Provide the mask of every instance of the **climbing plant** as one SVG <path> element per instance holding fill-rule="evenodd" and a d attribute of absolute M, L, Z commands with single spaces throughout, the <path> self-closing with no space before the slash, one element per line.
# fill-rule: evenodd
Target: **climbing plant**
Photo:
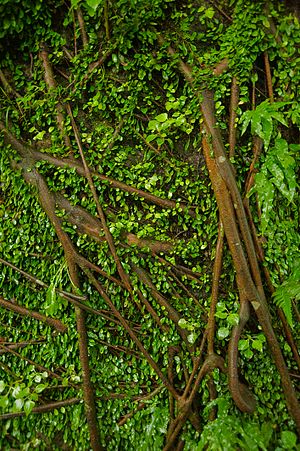
<path fill-rule="evenodd" d="M 0 8 L 0 137 L 1 143 L 0 166 L 0 389 L 1 449 L 185 449 L 298 449 L 297 438 L 300 428 L 300 409 L 297 398 L 300 359 L 297 347 L 299 340 L 299 247 L 299 130 L 298 75 L 300 28 L 297 9 L 283 2 L 251 1 L 74 0 L 70 2 L 6 1 Z"/>

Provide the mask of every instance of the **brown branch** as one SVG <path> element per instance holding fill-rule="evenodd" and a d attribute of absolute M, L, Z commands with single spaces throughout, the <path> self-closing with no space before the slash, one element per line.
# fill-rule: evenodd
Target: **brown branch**
<path fill-rule="evenodd" d="M 21 97 L 20 94 L 13 89 L 6 78 L 2 70 L 0 68 L 0 80 L 3 86 L 3 87 L 7 94 L 12 94 L 14 97 L 19 98 Z"/>
<path fill-rule="evenodd" d="M 227 192 L 226 184 L 218 170 L 219 169 L 215 161 L 210 157 L 210 147 L 203 139 L 206 160 L 208 165 L 211 179 L 215 193 L 229 247 L 232 255 L 237 275 L 237 282 L 242 303 L 248 299 L 252 304 L 267 340 L 280 376 L 288 408 L 291 415 L 294 419 L 299 429 L 300 427 L 300 410 L 295 391 L 293 386 L 283 357 L 275 334 L 271 324 L 271 320 L 267 305 L 265 300 L 256 289 L 249 271 L 247 261 L 243 253 L 242 247 L 239 238 L 239 233 L 236 228 L 236 224 L 234 220 L 234 208 L 231 203 L 230 197 L 223 194 Z M 239 386 L 233 395 L 237 397 L 237 401 L 242 406 L 245 401 L 244 395 L 239 400 L 239 395 L 243 395 Z M 234 364 L 236 351 L 229 353 L 233 361 L 230 369 L 236 371 Z M 236 381 L 236 375 L 232 374 L 231 380 Z M 231 388 L 236 388 L 233 382 Z M 241 311 L 244 312 L 244 307 L 241 307 Z M 238 331 L 233 331 L 234 334 Z"/>
<path fill-rule="evenodd" d="M 221 75 L 227 70 L 229 66 L 229 62 L 228 58 L 225 58 L 219 62 L 213 69 L 213 73 L 215 76 L 219 76 Z"/>
<path fill-rule="evenodd" d="M 53 402 L 39 406 L 33 408 L 31 412 L 33 414 L 37 414 L 50 412 L 56 409 L 58 409 L 76 404 L 77 404 L 82 401 L 81 400 L 80 398 L 71 398 L 66 400 Z M 8 420 L 9 419 L 19 417 L 26 416 L 26 412 L 15 412 L 13 413 L 9 413 L 0 415 L 0 421 Z"/>
<path fill-rule="evenodd" d="M 272 77 L 269 59 L 267 51 L 265 51 L 264 54 L 264 61 L 267 84 L 268 94 L 271 104 L 272 103 L 274 102 L 274 97 L 272 81 Z"/>
<path fill-rule="evenodd" d="M 49 288 L 49 285 L 40 280 L 28 273 L 22 270 L 9 262 L 5 260 L 0 257 L 0 263 L 1 263 L 13 269 L 35 284 L 44 288 Z M 55 291 L 62 297 L 66 298 L 67 299 L 71 298 L 78 301 L 83 301 L 87 300 L 87 296 L 78 295 L 68 292 L 59 289 L 55 287 Z"/>
<path fill-rule="evenodd" d="M 209 0 L 209 1 L 218 12 L 222 15 L 230 22 L 232 22 L 232 17 L 231 17 L 228 15 L 227 14 L 224 10 L 223 11 L 215 1 Z"/>
<path fill-rule="evenodd" d="M 85 176 L 88 182 L 90 190 L 91 190 L 104 233 L 111 252 L 115 261 L 119 275 L 125 286 L 131 294 L 132 290 L 130 279 L 128 275 L 125 271 L 118 255 L 116 249 L 112 235 L 107 224 L 104 212 L 99 200 L 89 167 L 88 167 L 83 150 L 81 139 L 79 135 L 79 132 L 72 113 L 71 107 L 68 104 L 67 110 L 70 117 L 73 129 L 85 172 Z"/>
<path fill-rule="evenodd" d="M 96 315 L 101 316 L 111 322 L 114 322 L 119 325 L 120 323 L 112 317 L 108 316 L 104 310 L 98 310 L 80 302 L 88 300 L 86 296 L 82 296 L 56 289 L 55 291 L 62 297 L 64 298 L 74 305 L 87 312 Z M 48 285 L 31 275 L 20 269 L 16 267 L 10 263 L 0 258 L 0 262 L 10 267 L 18 272 L 34 283 L 43 287 L 48 288 Z M 106 276 L 106 274 L 98 268 L 98 267 L 87 261 L 82 257 L 78 256 L 81 264 L 89 268 L 94 270 L 102 275 Z M 120 282 L 113 278 L 109 280 Z"/>
<path fill-rule="evenodd" d="M 44 315 L 35 311 L 33 311 L 19 305 L 14 301 L 10 301 L 5 300 L 1 295 L 0 297 L 0 306 L 1 306 L 14 312 L 23 316 L 31 317 L 37 320 L 45 323 L 55 328 L 58 332 L 65 333 L 68 328 L 60 320 L 51 318 Z"/>
<path fill-rule="evenodd" d="M 247 176 L 245 186 L 245 194 L 247 195 L 251 188 L 254 184 L 255 166 L 258 161 L 258 160 L 263 148 L 263 142 L 260 137 L 254 136 L 253 139 L 253 157 Z M 244 198 L 247 199 L 247 197 Z"/>
<path fill-rule="evenodd" d="M 88 341 L 85 320 L 85 312 L 76 307 L 75 310 L 78 335 L 80 358 L 83 376 L 83 389 L 86 415 L 89 428 L 91 446 L 94 451 L 99 451 L 104 449 L 101 445 L 97 419 L 94 389 L 91 381 L 88 351 Z"/>
<path fill-rule="evenodd" d="M 170 451 L 174 449 L 174 445 L 183 426 L 188 418 L 193 422 L 194 417 L 191 411 L 191 407 L 199 389 L 200 384 L 204 377 L 208 374 L 212 372 L 214 368 L 219 368 L 224 372 L 224 361 L 222 357 L 212 354 L 206 358 L 197 377 L 195 381 L 191 392 L 187 399 L 185 396 L 185 394 L 178 399 L 178 414 L 176 418 L 171 424 L 168 431 L 165 448 L 164 446 L 163 451 Z"/>
<path fill-rule="evenodd" d="M 137 408 L 123 416 L 118 422 L 118 426 L 122 426 L 139 411 L 148 406 L 147 405 L 145 402 L 151 399 L 155 396 L 160 392 L 161 392 L 164 387 L 163 386 L 159 386 L 152 392 L 144 396 L 140 397 L 140 399 L 143 399 L 143 402 L 139 403 L 137 407 Z"/>
<path fill-rule="evenodd" d="M 148 362 L 153 369 L 166 387 L 173 396 L 177 399 L 178 395 L 176 391 L 173 386 L 168 379 L 162 372 L 158 365 L 152 358 L 134 332 L 130 327 L 127 320 L 122 316 L 109 297 L 100 283 L 93 275 L 89 270 L 84 270 L 84 271 L 92 284 L 96 289 L 102 297 L 116 317 L 120 322 L 126 331 Z"/>
<path fill-rule="evenodd" d="M 76 225 L 77 230 L 79 233 L 86 234 L 99 242 L 105 241 L 105 237 L 100 235 L 102 228 L 101 222 L 83 208 L 78 205 L 72 205 L 68 200 L 68 199 L 59 193 L 55 193 L 54 195 L 57 206 L 64 210 L 68 221 L 72 224 Z M 122 241 L 124 241 L 130 246 L 134 245 L 140 248 L 149 248 L 151 252 L 162 252 L 166 253 L 171 251 L 173 247 L 172 243 L 144 238 L 142 239 L 131 233 L 124 231 L 121 237 Z M 115 279 L 114 283 L 118 283 Z"/>
<path fill-rule="evenodd" d="M 105 182 L 113 188 L 118 189 L 137 195 L 137 196 L 157 205 L 163 208 L 177 209 L 177 205 L 184 211 L 188 212 L 189 216 L 195 217 L 195 211 L 188 208 L 186 204 L 166 199 L 163 199 L 159 197 L 111 178 L 99 173 L 95 170 L 91 170 L 91 175 Z M 73 159 L 61 159 L 48 154 L 31 150 L 31 156 L 36 161 L 45 161 L 57 167 L 75 169 L 80 176 L 85 176 L 85 172 L 84 168 L 79 160 Z M 4 131 L 8 141 L 16 150 L 18 150 L 17 146 L 28 150 L 28 147 L 16 140 L 5 127 L 3 123 L 0 122 L 0 129 Z"/>
<path fill-rule="evenodd" d="M 237 274 L 237 282 L 242 302 L 244 301 L 251 302 L 266 337 L 276 365 L 281 377 L 281 382 L 289 411 L 295 422 L 300 433 L 300 407 L 278 342 L 271 323 L 271 319 L 263 289 L 254 246 L 239 191 L 236 184 L 234 173 L 227 159 L 220 131 L 216 124 L 214 113 L 213 93 L 208 91 L 202 92 L 203 99 L 201 106 L 207 136 L 212 140 L 212 148 L 215 160 L 211 158 L 211 149 L 206 138 L 203 139 L 206 161 L 210 165 L 209 172 L 215 193 L 227 240 Z M 247 252 L 250 268 L 244 254 L 240 241 L 235 218 L 236 215 Z M 227 189 L 230 194 L 225 208 L 223 192 L 227 193 Z M 191 71 L 189 70 L 186 77 L 188 82 L 193 82 Z M 239 240 L 233 239 L 232 230 Z M 228 206 L 234 213 L 228 214 Z M 180 71 L 183 66 L 179 63 Z"/>
<path fill-rule="evenodd" d="M 213 269 L 213 275 L 211 297 L 211 301 L 209 317 L 207 325 L 207 334 L 208 350 L 208 354 L 214 354 L 214 346 L 215 324 L 215 316 L 216 308 L 218 300 L 219 284 L 221 275 L 222 267 L 223 256 L 224 240 L 224 231 L 222 223 L 219 221 L 218 239 L 217 239 L 215 259 Z"/>
<path fill-rule="evenodd" d="M 36 169 L 32 167 L 32 162 L 29 155 L 24 154 L 24 149 L 21 150 L 23 158 L 22 166 L 24 170 L 22 175 L 26 181 L 35 185 L 38 189 L 39 199 L 42 206 L 55 229 L 58 237 L 63 247 L 68 268 L 71 280 L 75 287 L 79 289 L 78 262 L 79 258 L 68 235 L 63 231 L 60 220 L 55 213 L 55 202 L 43 178 Z M 93 450 L 101 450 L 102 448 L 99 435 L 95 404 L 94 393 L 90 378 L 89 362 L 88 358 L 87 339 L 85 324 L 84 312 L 81 308 L 75 307 L 75 311 L 77 324 L 77 329 L 79 337 L 79 343 L 80 359 L 83 375 L 83 390 L 87 420 L 89 428 L 91 445 Z M 14 351 L 10 350 L 11 353 L 18 354 Z M 32 362 L 36 367 L 41 367 Z"/>
<path fill-rule="evenodd" d="M 100 443 L 100 439 L 96 411 L 94 392 L 90 377 L 90 373 L 88 353 L 88 342 L 85 321 L 85 313 L 81 308 L 75 307 L 76 320 L 77 326 L 79 346 L 80 358 L 83 376 L 83 390 L 87 420 L 88 424 L 92 449 L 95 451 L 103 449 Z M 55 203 L 51 197 L 50 193 L 46 184 L 41 176 L 35 170 L 35 176 L 39 192 L 40 201 L 44 209 L 55 228 L 57 234 L 64 249 L 65 256 L 68 267 L 71 280 L 74 286 L 79 289 L 80 285 L 79 281 L 77 255 L 70 239 L 66 233 L 62 229 L 61 224 L 55 213 Z"/>
<path fill-rule="evenodd" d="M 104 0 L 104 16 L 105 32 L 107 41 L 111 40 L 110 39 L 109 21 L 108 6 L 108 0 Z"/>
<path fill-rule="evenodd" d="M 88 37 L 86 32 L 84 19 L 81 8 L 78 7 L 76 11 L 77 13 L 77 17 L 81 35 L 82 40 L 84 48 L 88 46 Z"/>
<path fill-rule="evenodd" d="M 39 56 L 43 64 L 44 70 L 44 76 L 46 84 L 48 88 L 49 93 L 53 95 L 55 88 L 56 88 L 56 84 L 51 64 L 48 57 L 48 53 L 44 47 L 40 51 Z M 65 131 L 63 111 L 63 107 L 61 103 L 56 104 L 56 113 L 57 111 L 56 119 L 59 130 L 62 137 L 67 148 L 71 148 L 71 143 L 69 138 Z"/>
<path fill-rule="evenodd" d="M 203 99 L 201 104 L 201 108 L 204 120 L 206 133 L 211 137 L 213 150 L 217 167 L 217 173 L 223 179 L 232 199 L 234 206 L 234 210 L 244 243 L 249 261 L 249 265 L 251 269 L 252 277 L 260 296 L 264 297 L 264 293 L 260 273 L 252 237 L 249 228 L 241 196 L 236 183 L 234 172 L 232 166 L 228 160 L 226 154 L 225 149 L 220 131 L 216 124 L 216 120 L 214 110 L 213 93 L 208 91 L 202 91 Z"/>
<path fill-rule="evenodd" d="M 22 348 L 33 345 L 45 343 L 46 339 L 42 339 L 40 340 L 33 340 L 21 342 L 14 343 L 10 342 L 0 341 L 3 346 L 8 349 L 1 349 L 0 351 L 0 355 L 5 353 L 9 352 L 9 349 L 13 349 L 14 350 Z"/>
<path fill-rule="evenodd" d="M 171 306 L 165 297 L 161 295 L 161 293 L 157 290 L 155 286 L 152 282 L 149 275 L 146 271 L 141 268 L 137 267 L 135 264 L 131 264 L 132 268 L 137 275 L 140 281 L 144 284 L 149 288 L 152 295 L 161 306 L 165 309 L 168 314 L 168 316 L 174 323 L 177 331 L 186 344 L 188 349 L 191 351 L 193 347 L 191 345 L 188 340 L 188 334 L 186 330 L 181 328 L 178 323 L 181 318 L 180 314 Z"/>
<path fill-rule="evenodd" d="M 53 378 L 60 380 L 63 380 L 63 377 L 55 373 L 43 366 L 37 363 L 30 359 L 23 356 L 19 353 L 11 348 L 6 346 L 3 346 L 0 342 L 0 348 L 11 354 L 32 365 L 36 368 L 41 372 L 47 372 L 47 374 Z M 74 386 L 74 384 L 70 383 L 69 386 Z"/>

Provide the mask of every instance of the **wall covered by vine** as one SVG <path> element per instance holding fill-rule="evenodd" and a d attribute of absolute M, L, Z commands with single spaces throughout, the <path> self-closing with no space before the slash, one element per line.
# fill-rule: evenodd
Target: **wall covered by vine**
<path fill-rule="evenodd" d="M 0 415 L 0 449 L 83 450 L 203 450 L 283 450 L 300 449 L 296 438 L 300 431 L 299 380 L 299 310 L 300 288 L 299 187 L 298 183 L 300 107 L 299 102 L 300 27 L 297 3 L 280 1 L 202 0 L 85 0 L 57 1 L 2 0 L 0 7 Z"/>

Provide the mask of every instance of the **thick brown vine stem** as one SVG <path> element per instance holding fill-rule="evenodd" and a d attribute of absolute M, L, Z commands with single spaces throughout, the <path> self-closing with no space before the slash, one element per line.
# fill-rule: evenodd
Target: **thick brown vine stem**
<path fill-rule="evenodd" d="M 67 219 L 71 224 L 76 225 L 76 229 L 78 233 L 85 234 L 91 237 L 95 240 L 99 242 L 105 241 L 105 237 L 100 235 L 99 231 L 103 228 L 102 227 L 100 220 L 93 216 L 86 210 L 80 206 L 71 204 L 66 197 L 59 193 L 55 193 L 54 195 L 57 206 L 64 211 Z M 164 242 L 152 239 L 142 238 L 138 238 L 137 235 L 124 231 L 121 236 L 122 243 L 126 243 L 130 246 L 136 246 L 140 248 L 148 247 L 151 252 L 162 252 L 166 253 L 171 251 L 173 247 L 172 243 L 168 242 Z M 114 282 L 117 283 L 116 279 Z"/>
<path fill-rule="evenodd" d="M 262 285 L 256 254 L 240 194 L 236 184 L 234 173 L 227 159 L 220 131 L 217 126 L 214 111 L 213 93 L 207 90 L 202 92 L 203 99 L 201 106 L 207 137 L 212 141 L 212 150 L 206 138 L 202 141 L 206 147 L 206 155 L 207 163 L 211 162 L 210 176 L 214 189 L 227 240 L 233 259 L 237 275 L 238 288 L 242 299 L 252 304 L 267 340 L 280 376 L 289 412 L 293 418 L 300 434 L 300 409 L 296 394 L 287 369 L 281 350 L 272 326 L 271 320 Z M 215 189 L 216 183 L 223 186 L 223 190 L 230 193 L 229 203 L 235 211 L 248 256 L 251 272 L 249 270 L 248 262 L 244 254 L 240 241 L 233 240 L 231 235 L 232 225 L 236 226 L 235 215 L 230 217 L 224 207 L 222 192 Z M 185 65 L 183 70 L 183 63 L 179 60 L 179 68 L 184 75 L 187 71 L 186 80 L 193 85 L 193 77 L 190 69 Z M 211 158 L 211 149 L 213 152 L 215 160 Z M 175 56 L 174 50 L 168 52 Z M 240 234 L 236 228 L 238 239 Z"/>
<path fill-rule="evenodd" d="M 227 158 L 224 145 L 220 131 L 216 124 L 216 120 L 214 112 L 213 92 L 207 90 L 202 92 L 203 100 L 201 104 L 201 108 L 203 116 L 206 133 L 212 140 L 212 146 L 218 171 L 219 176 L 223 179 L 232 199 L 235 213 L 242 237 L 246 250 L 253 279 L 253 280 L 260 295 L 265 298 L 256 254 L 252 238 L 243 205 L 242 199 L 239 190 L 237 186 L 234 172 L 232 166 Z"/>
<path fill-rule="evenodd" d="M 228 58 L 225 58 L 219 62 L 213 69 L 213 74 L 217 76 L 221 75 L 221 74 L 227 70 L 229 66 L 229 62 Z"/>
<path fill-rule="evenodd" d="M 85 312 L 79 308 L 75 307 L 76 319 L 78 335 L 80 358 L 83 376 L 83 388 L 85 404 L 85 408 L 88 425 L 89 426 L 90 440 L 93 451 L 99 451 L 104 449 L 100 443 L 100 438 L 98 426 L 94 391 L 90 376 L 90 372 L 88 350 L 88 340 L 85 321 Z"/>
<path fill-rule="evenodd" d="M 55 328 L 58 332 L 65 333 L 67 330 L 67 326 L 64 325 L 60 320 L 48 317 L 42 314 L 28 309 L 19 305 L 14 302 L 10 302 L 6 300 L 1 296 L 0 297 L 0 306 L 10 310 L 23 316 L 30 317 L 31 317 L 39 321 L 41 321 Z"/>
<path fill-rule="evenodd" d="M 35 407 L 32 409 L 31 413 L 35 414 L 39 414 L 53 411 L 53 410 L 69 406 L 80 403 L 82 399 L 78 398 L 72 398 L 61 401 L 51 402 L 50 403 Z M 16 412 L 12 413 L 9 413 L 1 415 L 0 416 L 0 421 L 2 421 L 13 418 L 25 416 L 27 414 L 24 412 Z"/>
<path fill-rule="evenodd" d="M 222 357 L 212 354 L 206 358 L 196 379 L 192 387 L 191 393 L 186 399 L 185 394 L 178 399 L 178 414 L 175 420 L 171 424 L 168 433 L 165 448 L 164 446 L 163 451 L 169 451 L 173 450 L 177 439 L 182 428 L 188 418 L 193 422 L 193 418 L 191 415 L 191 407 L 199 389 L 200 384 L 204 377 L 216 368 L 218 368 L 222 371 L 224 371 L 224 361 Z"/>
<path fill-rule="evenodd" d="M 41 48 L 39 55 L 44 67 L 44 75 L 46 84 L 48 88 L 49 93 L 52 93 L 55 88 L 56 88 L 56 84 L 51 64 L 48 57 L 48 53 L 45 48 Z M 65 131 L 63 111 L 63 107 L 61 103 L 58 103 L 56 107 L 57 114 L 56 118 L 58 127 L 61 135 L 67 148 L 71 148 L 71 143 L 69 138 Z"/>
<path fill-rule="evenodd" d="M 271 104 L 272 103 L 274 102 L 274 98 L 272 81 L 272 77 L 269 59 L 267 51 L 265 51 L 264 54 L 264 62 L 266 75 L 268 94 Z"/>
<path fill-rule="evenodd" d="M 83 390 L 87 420 L 90 436 L 90 440 L 93 451 L 99 451 L 103 449 L 100 443 L 100 437 L 98 427 L 94 391 L 90 377 L 90 373 L 88 351 L 88 341 L 85 320 L 85 313 L 81 308 L 75 307 L 76 320 L 77 326 L 79 346 L 80 359 L 83 377 Z M 72 243 L 69 238 L 62 229 L 59 221 L 54 212 L 54 201 L 51 205 L 50 197 L 49 193 L 47 197 L 48 190 L 45 183 L 40 178 L 39 183 L 40 190 L 43 194 L 44 205 L 48 207 L 45 210 L 52 222 L 63 246 L 71 280 L 74 286 L 78 289 L 80 288 L 79 275 Z"/>
<path fill-rule="evenodd" d="M 216 196 L 219 209 L 221 215 L 228 244 L 233 258 L 234 264 L 237 274 L 237 280 L 241 301 L 246 300 L 250 301 L 255 311 L 264 333 L 266 337 L 276 365 L 279 372 L 289 411 L 291 415 L 294 419 L 298 429 L 300 430 L 300 410 L 296 394 L 293 386 L 279 345 L 271 323 L 271 319 L 265 299 L 261 297 L 255 287 L 249 271 L 248 264 L 243 252 L 239 237 L 239 233 L 236 227 L 235 221 L 232 221 L 234 209 L 232 206 L 230 211 L 230 197 L 223 194 L 227 192 L 226 184 L 221 175 L 218 171 L 218 167 L 214 159 L 210 156 L 211 150 L 209 145 L 204 137 L 203 145 L 210 176 Z M 233 365 L 229 369 L 234 369 L 235 355 L 232 350 Z M 236 376 L 233 374 L 231 380 L 236 380 Z M 245 400 L 243 397 L 241 403 L 241 407 Z M 234 396 L 239 395 L 239 393 L 235 393 Z"/>
<path fill-rule="evenodd" d="M 89 42 L 85 27 L 85 24 L 83 14 L 81 8 L 78 7 L 76 13 L 77 11 L 77 17 L 81 36 L 84 49 L 86 47 L 87 47 Z"/>

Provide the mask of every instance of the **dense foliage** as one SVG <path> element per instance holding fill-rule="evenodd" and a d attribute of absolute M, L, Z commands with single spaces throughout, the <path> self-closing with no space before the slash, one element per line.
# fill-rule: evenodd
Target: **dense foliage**
<path fill-rule="evenodd" d="M 220 205 L 209 162 L 214 153 L 214 139 L 207 139 L 210 151 L 203 155 L 209 123 L 203 107 L 206 89 L 213 93 L 216 125 L 227 150 L 252 235 L 274 330 L 295 389 L 299 388 L 299 312 L 296 304 L 300 298 L 299 263 L 299 193 L 298 188 L 300 107 L 299 102 L 300 26 L 296 11 L 281 1 L 105 0 L 52 1 L 6 0 L 0 4 L 0 127 L 1 131 L 0 178 L 0 389 L 1 449 L 107 449 L 158 450 L 162 449 L 219 450 L 299 449 L 296 436 L 297 425 L 281 383 L 282 376 L 254 304 L 243 329 L 238 275 L 228 233 L 225 243 Z M 235 342 L 238 359 L 239 386 L 251 406 L 241 410 L 230 383 L 232 349 Z M 223 267 L 219 277 L 215 261 Z"/>

